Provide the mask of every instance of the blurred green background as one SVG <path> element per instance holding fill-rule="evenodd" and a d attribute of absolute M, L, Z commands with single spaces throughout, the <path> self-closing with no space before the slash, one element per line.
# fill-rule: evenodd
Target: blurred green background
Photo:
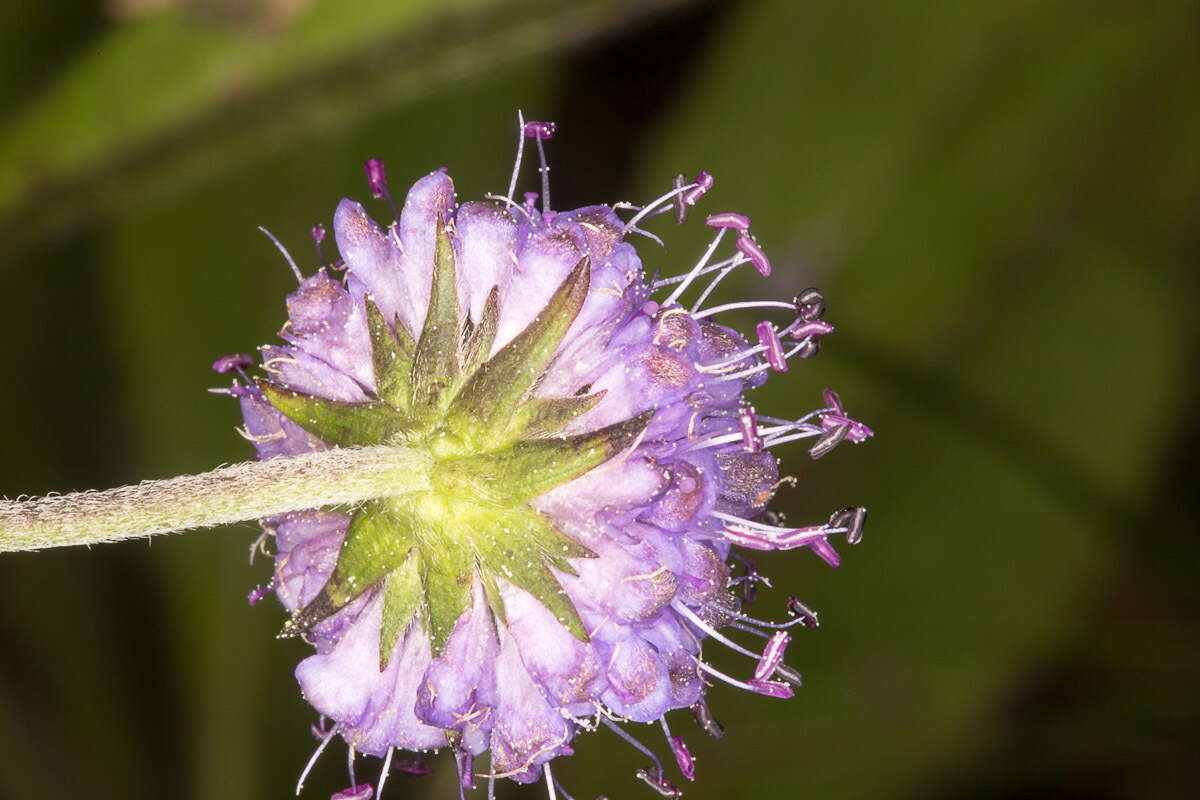
<path fill-rule="evenodd" d="M 361 161 L 383 156 L 395 188 L 447 164 L 464 199 L 507 187 L 517 110 L 561 125 L 550 147 L 556 207 L 651 198 L 679 171 L 711 170 L 718 179 L 702 210 L 744 210 L 776 263 L 775 275 L 726 282 L 723 297 L 779 297 L 819 284 L 838 330 L 815 361 L 800 363 L 759 393 L 760 412 L 802 414 L 832 384 L 878 437 L 813 464 L 799 447 L 781 454 L 800 486 L 779 496 L 791 519 L 818 521 L 848 503 L 871 508 L 866 538 L 835 572 L 805 552 L 761 559 L 779 589 L 759 601 L 769 615 L 793 592 L 822 612 L 822 629 L 799 636 L 789 656 L 808 683 L 789 703 L 715 689 L 710 704 L 728 732 L 717 744 L 676 714 L 699 762 L 689 798 L 1179 798 L 1200 796 L 1200 640 L 1196 495 L 1200 334 L 1200 8 L 1189 2 L 696 2 L 321 0 L 66 0 L 0 9 L 0 356 L 6 369 L 0 495 L 92 488 L 204 469 L 250 457 L 234 403 L 204 390 L 222 382 L 207 369 L 214 357 L 275 340 L 292 274 L 255 226 L 266 225 L 314 269 L 307 231 L 345 195 L 369 201 Z M 248 610 L 245 593 L 270 571 L 246 563 L 254 525 L 143 543 L 0 557 L 0 797 L 243 799 L 286 798 L 315 743 L 291 672 L 306 647 L 273 638 L 284 616 L 272 601 Z M 631 776 L 643 759 L 606 732 L 585 736 L 555 770 L 577 798 L 655 796 Z M 698 221 L 679 230 L 661 224 L 670 251 L 642 248 L 648 265 L 676 271 L 693 259 L 706 235 Z M 393 778 L 387 797 L 454 797 L 453 767 L 439 759 L 434 778 Z M 319 764 L 304 796 L 321 799 L 346 784 L 341 747 Z"/>

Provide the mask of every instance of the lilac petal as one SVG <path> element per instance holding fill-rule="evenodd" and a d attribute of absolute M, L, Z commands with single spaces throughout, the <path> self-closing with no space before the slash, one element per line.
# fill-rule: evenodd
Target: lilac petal
<path fill-rule="evenodd" d="M 326 445 L 277 411 L 256 388 L 244 392 L 238 398 L 244 421 L 245 434 L 255 446 L 259 459 L 298 455 L 302 453 L 325 449 Z"/>
<path fill-rule="evenodd" d="M 505 678 L 497 683 L 496 723 L 492 731 L 491 744 L 493 773 L 500 777 L 511 777 L 519 782 L 529 783 L 540 779 L 542 765 L 566 749 L 573 734 L 573 728 L 546 699 L 525 670 L 515 639 L 510 635 L 502 634 L 503 641 L 495 664 L 496 672 Z"/>
<path fill-rule="evenodd" d="M 669 671 L 656 649 L 638 635 L 627 635 L 613 641 L 607 641 L 602 634 L 596 637 L 596 647 L 605 663 L 609 689 L 600 696 L 604 703 L 617 714 L 638 722 L 650 722 L 657 719 L 671 707 L 671 680 Z M 611 629 L 603 633 L 617 633 Z"/>
<path fill-rule="evenodd" d="M 516 642 L 524 665 L 530 675 L 541 687 L 549 698 L 573 715 L 585 716 L 595 712 L 594 698 L 604 689 L 605 681 L 601 664 L 592 645 L 579 640 L 563 627 L 543 604 L 527 593 L 503 581 L 501 587 L 509 630 Z"/>
<path fill-rule="evenodd" d="M 376 223 L 359 203 L 344 198 L 335 212 L 333 225 L 336 243 L 348 270 L 362 282 L 387 321 L 391 321 L 404 309 L 406 299 L 396 278 L 402 271 L 400 252 L 393 237 Z"/>
<path fill-rule="evenodd" d="M 361 384 L 352 377 L 329 363 L 307 352 L 291 347 L 268 346 L 261 347 L 264 359 L 264 367 L 273 381 L 300 393 L 349 402 L 363 402 L 369 399 Z"/>
<path fill-rule="evenodd" d="M 393 279 L 399 289 L 402 302 L 397 310 L 403 323 L 414 336 L 419 333 L 423 325 L 429 301 L 437 226 L 439 219 L 453 214 L 455 207 L 455 194 L 452 180 L 444 171 L 438 170 L 417 181 L 408 192 L 398 225 L 399 238 L 401 243 L 403 267 Z"/>
<path fill-rule="evenodd" d="M 488 296 L 493 286 L 499 287 L 501 296 L 505 296 L 516 258 L 516 224 L 504 208 L 496 203 L 466 202 L 459 209 L 455 222 L 456 268 L 462 302 L 474 323 L 479 321 Z"/>

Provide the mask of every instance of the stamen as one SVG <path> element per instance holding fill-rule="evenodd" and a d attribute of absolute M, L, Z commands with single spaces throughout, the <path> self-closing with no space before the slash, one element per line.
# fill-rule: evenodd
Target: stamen
<path fill-rule="evenodd" d="M 673 202 L 676 197 L 686 198 L 687 194 L 697 186 L 693 183 L 678 187 L 673 180 L 673 188 L 668 192 L 660 196 L 644 206 L 625 224 L 626 230 L 634 229 L 641 220 L 664 212 L 668 210 L 666 203 Z M 692 205 L 684 199 L 685 205 Z"/>
<path fill-rule="evenodd" d="M 714 717 L 705 700 L 701 699 L 691 706 L 691 708 L 696 723 L 711 737 L 716 740 L 720 740 L 724 734 L 724 729 L 718 720 Z"/>
<path fill-rule="evenodd" d="M 715 214 L 707 215 L 705 223 L 707 226 L 715 229 L 732 229 L 742 233 L 748 232 L 750 225 L 750 219 L 746 216 L 742 214 L 733 212 L 723 212 Z"/>
<path fill-rule="evenodd" d="M 575 800 L 566 790 L 561 782 L 555 776 L 552 781 L 559 794 L 563 796 L 564 800 Z M 547 768 L 550 766 L 547 763 Z"/>
<path fill-rule="evenodd" d="M 739 233 L 735 245 L 739 251 L 746 255 L 763 277 L 771 275 L 771 263 L 764 250 L 749 233 Z"/>
<path fill-rule="evenodd" d="M 599 721 L 644 755 L 651 759 L 657 773 L 660 777 L 664 774 L 661 762 L 658 758 L 652 751 L 610 719 L 604 716 L 599 716 Z"/>
<path fill-rule="evenodd" d="M 675 221 L 678 225 L 682 225 L 687 221 L 691 207 L 683 201 L 682 195 L 682 191 L 687 185 L 687 176 L 683 173 L 679 173 L 673 178 L 672 183 L 673 189 L 677 192 L 674 196 L 674 215 Z"/>
<path fill-rule="evenodd" d="M 764 442 L 758 431 L 754 408 L 749 405 L 743 405 L 739 413 L 739 421 L 743 442 L 747 452 L 760 452 L 763 448 Z"/>
<path fill-rule="evenodd" d="M 540 166 L 539 170 L 542 181 L 542 211 L 544 215 L 551 211 L 551 203 L 549 177 L 549 169 L 542 141 L 552 139 L 557 127 L 554 122 L 544 121 L 531 121 L 524 124 L 524 136 L 535 139 L 539 157 Z"/>
<path fill-rule="evenodd" d="M 356 751 L 352 742 L 347 750 L 347 763 L 351 786 L 354 787 L 358 786 L 355 774 L 355 763 Z"/>
<path fill-rule="evenodd" d="M 850 545 L 855 545 L 861 541 L 867 512 L 866 507 L 850 507 L 834 513 L 830 518 L 829 526 L 846 527 L 845 541 Z"/>
<path fill-rule="evenodd" d="M 772 681 L 765 681 L 753 679 L 747 683 L 731 677 L 709 665 L 698 658 L 693 656 L 701 670 L 733 686 L 758 694 L 785 699 L 793 696 L 790 688 L 785 685 Z"/>
<path fill-rule="evenodd" d="M 371 784 L 367 783 L 361 784 L 353 784 L 346 789 L 334 793 L 329 800 L 370 800 L 373 794 Z"/>
<path fill-rule="evenodd" d="M 690 781 L 694 781 L 694 759 L 682 737 L 672 735 L 665 715 L 659 720 L 681 773 Z"/>
<path fill-rule="evenodd" d="M 299 778 L 296 788 L 296 796 L 300 795 L 302 791 L 304 783 L 320 755 L 338 731 L 340 727 L 340 722 L 333 725 L 325 735 L 303 770 Z"/>
<path fill-rule="evenodd" d="M 762 321 L 756 327 L 756 332 L 761 346 L 765 349 L 768 363 L 772 370 L 778 372 L 786 372 L 788 368 L 781 343 L 774 327 L 770 322 Z"/>
<path fill-rule="evenodd" d="M 508 190 L 506 197 L 510 203 L 515 205 L 513 198 L 518 179 L 520 167 L 522 162 L 525 137 L 525 122 L 522 111 L 518 109 L 518 145 L 517 152 Z"/>
<path fill-rule="evenodd" d="M 738 372 L 733 373 L 720 376 L 719 381 L 740 380 L 771 368 L 769 363 L 763 363 Z M 789 359 L 803 349 L 810 340 L 805 340 L 784 353 L 784 360 Z"/>
<path fill-rule="evenodd" d="M 494 758 L 494 754 L 489 753 L 488 789 L 487 800 L 494 800 L 495 796 L 495 783 L 496 779 L 495 775 Z"/>
<path fill-rule="evenodd" d="M 376 795 L 376 800 L 381 800 L 384 786 L 390 772 L 394 751 L 394 747 L 389 747 L 384 759 L 384 762 L 378 780 Z"/>
<path fill-rule="evenodd" d="M 790 635 L 784 631 L 778 631 L 771 637 L 763 651 L 762 656 L 755 670 L 755 679 L 762 680 L 768 678 L 782 661 L 786 647 L 790 640 Z"/>
<path fill-rule="evenodd" d="M 459 781 L 461 789 L 475 789 L 473 766 L 473 756 L 465 749 L 457 749 L 454 754 L 459 777 Z"/>
<path fill-rule="evenodd" d="M 753 652 L 726 637 L 680 602 L 674 602 L 670 605 L 679 613 L 715 640 L 725 645 L 734 651 L 755 659 L 760 659 L 759 654 Z"/>
<path fill-rule="evenodd" d="M 775 666 L 773 673 L 794 688 L 802 688 L 803 684 L 802 676 L 798 671 L 786 664 L 780 663 Z"/>
<path fill-rule="evenodd" d="M 697 312 L 712 293 L 723 280 L 738 266 L 749 261 L 739 254 L 738 256 L 720 263 L 727 265 L 721 269 L 719 273 L 702 292 L 691 308 L 691 314 Z M 718 267 L 714 266 L 706 269 L 699 273 L 698 276 L 715 270 Z"/>
<path fill-rule="evenodd" d="M 268 237 L 274 244 L 278 250 L 282 253 L 299 283 L 303 282 L 304 278 L 296 263 L 288 251 L 276 237 L 263 226 L 258 226 L 258 230 Z"/>
<path fill-rule="evenodd" d="M 789 332 L 794 339 L 803 339 L 812 336 L 831 334 L 835 329 L 833 325 L 823 321 L 815 321 L 801 322 L 803 317 L 797 317 L 797 324 L 789 327 Z"/>
<path fill-rule="evenodd" d="M 377 158 L 372 158 L 363 163 L 368 180 L 370 190 L 376 199 L 386 199 L 393 213 L 393 218 L 398 220 L 400 216 L 395 203 L 388 189 L 386 174 L 383 161 Z"/>
<path fill-rule="evenodd" d="M 325 257 L 321 246 L 326 236 L 326 231 L 322 223 L 317 223 L 312 228 L 310 232 L 312 238 L 314 242 L 319 262 L 324 266 L 328 266 L 328 262 Z"/>
<path fill-rule="evenodd" d="M 549 763 L 545 763 L 543 769 L 544 775 L 547 788 L 548 800 L 557 800 L 553 778 Z"/>

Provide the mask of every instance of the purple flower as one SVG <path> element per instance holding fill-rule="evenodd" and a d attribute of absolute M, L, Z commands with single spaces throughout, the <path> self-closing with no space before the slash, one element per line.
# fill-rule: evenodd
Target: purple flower
<path fill-rule="evenodd" d="M 604 724 L 644 753 L 652 764 L 636 774 L 663 794 L 678 795 L 656 755 L 627 731 L 635 723 L 659 723 L 684 778 L 692 779 L 695 765 L 685 742 L 667 727 L 668 712 L 690 707 L 704 731 L 721 735 L 704 699 L 714 681 L 771 697 L 789 697 L 800 676 L 782 661 L 791 625 L 816 623 L 807 609 L 781 622 L 759 621 L 742 610 L 764 578 L 733 547 L 767 550 L 807 547 L 836 567 L 832 537 L 859 540 L 865 511 L 846 508 L 818 526 L 783 527 L 768 506 L 781 482 L 773 445 L 810 438 L 817 458 L 843 440 L 863 441 L 872 431 L 848 416 L 837 395 L 827 390 L 824 406 L 796 420 L 757 415 L 744 396 L 795 357 L 815 355 L 817 337 L 830 331 L 820 293 L 810 289 L 794 300 L 704 305 L 715 285 L 743 263 L 767 275 L 771 264 L 740 213 L 709 216 L 715 239 L 697 264 L 676 278 L 648 279 L 631 239 L 651 217 L 674 210 L 678 221 L 714 184 L 704 172 L 623 220 L 609 205 L 551 212 L 547 196 L 506 197 L 458 204 L 450 176 L 442 169 L 417 180 L 392 223 L 381 227 L 356 201 L 341 201 L 332 228 L 340 258 L 308 276 L 288 298 L 282 345 L 262 347 L 265 380 L 247 378 L 245 357 L 222 358 L 214 368 L 240 373 L 235 383 L 248 437 L 264 460 L 328 448 L 400 443 L 427 453 L 428 487 L 422 492 L 372 501 L 358 508 L 302 511 L 263 521 L 275 541 L 275 575 L 251 600 L 272 589 L 292 616 L 280 635 L 301 635 L 317 649 L 296 668 L 303 695 L 332 726 L 321 729 L 322 747 L 339 734 L 353 752 L 386 758 L 380 793 L 395 751 L 453 750 L 463 786 L 503 777 L 557 787 L 549 762 L 571 752 L 576 735 Z M 720 321 L 724 313 L 758 309 L 788 319 L 757 324 L 757 345 Z M 704 645 L 730 648 L 749 659 L 739 674 L 726 675 L 704 660 Z M 366 162 L 370 191 L 395 208 L 381 161 Z M 554 126 L 530 122 L 522 130 L 541 148 Z M 346 797 L 368 796 L 353 777 Z M 731 557 L 745 566 L 734 578 Z"/>

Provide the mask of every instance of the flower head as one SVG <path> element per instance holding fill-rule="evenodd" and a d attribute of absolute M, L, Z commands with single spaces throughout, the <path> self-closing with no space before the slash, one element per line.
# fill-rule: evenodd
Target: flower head
<path fill-rule="evenodd" d="M 401 443 L 423 453 L 417 490 L 348 509 L 303 511 L 264 521 L 275 542 L 274 592 L 292 615 L 280 635 L 301 635 L 317 649 L 295 671 L 305 697 L 332 725 L 321 730 L 322 748 L 339 733 L 354 751 L 386 758 L 380 792 L 395 750 L 453 750 L 464 787 L 481 777 L 556 784 L 548 765 L 582 732 L 604 724 L 646 754 L 653 764 L 637 774 L 665 795 L 679 794 L 656 757 L 622 723 L 660 723 L 683 778 L 692 779 L 695 767 L 685 741 L 668 728 L 667 712 L 690 707 L 704 731 L 721 735 L 703 697 L 717 680 L 768 697 L 789 697 L 800 676 L 782 661 L 792 624 L 815 625 L 815 615 L 797 603 L 786 622 L 761 622 L 742 611 L 763 578 L 734 548 L 771 550 L 807 547 L 836 567 L 833 536 L 858 541 L 865 511 L 847 508 L 820 525 L 784 528 L 768 506 L 781 482 L 773 445 L 810 438 L 812 457 L 872 434 L 828 391 L 823 406 L 797 420 L 757 415 L 744 396 L 797 358 L 816 354 L 818 337 L 831 332 L 820 293 L 810 289 L 794 300 L 704 305 L 716 283 L 744 263 L 768 275 L 771 264 L 742 214 L 711 214 L 714 241 L 696 265 L 678 277 L 649 280 L 631 240 L 646 219 L 673 209 L 679 222 L 714 183 L 710 175 L 677 179 L 672 191 L 623 220 L 610 205 L 552 212 L 545 183 L 539 209 L 535 195 L 458 203 L 450 176 L 442 169 L 419 179 L 396 210 L 381 161 L 366 162 L 370 191 L 391 204 L 396 219 L 382 227 L 358 203 L 344 199 L 334 215 L 333 234 L 340 258 L 308 276 L 289 297 L 283 345 L 262 347 L 266 379 L 248 379 L 245 358 L 223 358 L 214 367 L 241 374 L 233 387 L 260 459 L 290 456 L 319 449 Z M 788 321 L 758 324 L 755 345 L 720 321 L 723 313 L 758 308 Z M 702 657 L 705 643 L 731 648 L 752 658 L 741 677 L 721 673 Z M 521 130 L 541 147 L 554 125 L 531 122 Z M 689 309 L 679 299 L 708 275 L 712 280 Z M 762 637 L 756 649 L 735 640 L 748 634 Z M 744 565 L 743 575 L 731 577 L 731 557 Z M 353 781 L 347 797 L 370 790 Z"/>

